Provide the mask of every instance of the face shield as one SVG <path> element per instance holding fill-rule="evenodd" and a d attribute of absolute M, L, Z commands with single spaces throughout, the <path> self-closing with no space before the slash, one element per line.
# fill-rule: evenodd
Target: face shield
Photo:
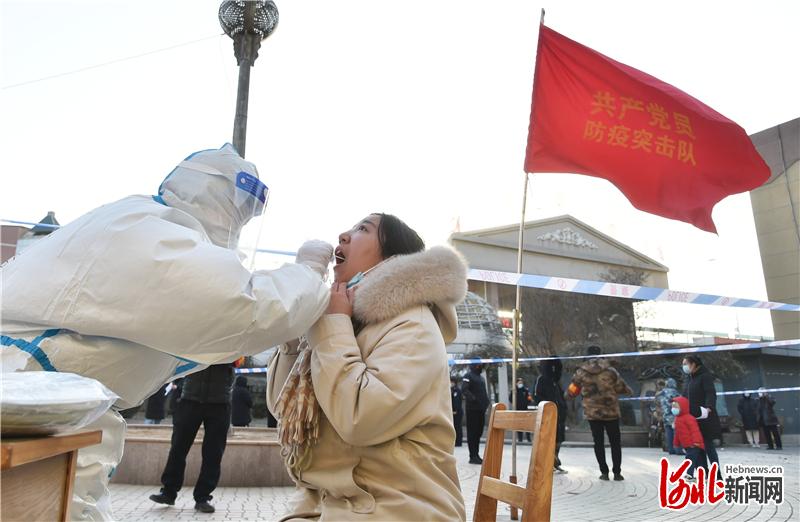
<path fill-rule="evenodd" d="M 197 152 L 189 156 L 174 169 L 160 185 L 159 194 L 166 205 L 185 211 L 200 222 L 212 242 L 221 247 L 236 249 L 242 227 L 254 217 L 262 214 L 268 198 L 268 188 L 259 179 L 255 165 L 242 159 L 230 144 L 225 144 L 222 148 Z"/>

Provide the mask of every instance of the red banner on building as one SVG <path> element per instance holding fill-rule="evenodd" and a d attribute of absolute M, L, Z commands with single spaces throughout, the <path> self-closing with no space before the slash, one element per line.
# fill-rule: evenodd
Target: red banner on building
<path fill-rule="evenodd" d="M 709 232 L 717 232 L 711 217 L 712 206 L 728 195 L 750 190 L 763 184 L 769 176 L 769 169 L 744 130 L 735 123 L 684 92 L 649 75 L 613 60 L 546 27 L 541 24 L 535 73 L 531 116 L 525 163 L 525 172 L 559 172 L 583 174 L 607 179 L 620 189 L 637 209 L 669 218 L 684 221 Z"/>

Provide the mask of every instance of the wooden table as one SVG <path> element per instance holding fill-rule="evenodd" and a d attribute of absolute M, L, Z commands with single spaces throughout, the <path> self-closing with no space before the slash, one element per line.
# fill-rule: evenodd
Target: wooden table
<path fill-rule="evenodd" d="M 58 435 L 31 438 L 3 439 L 0 443 L 0 479 L 2 486 L 0 497 L 0 520 L 6 522 L 52 520 L 67 521 L 75 476 L 76 462 L 78 449 L 100 443 L 102 439 L 102 431 L 95 430 Z"/>

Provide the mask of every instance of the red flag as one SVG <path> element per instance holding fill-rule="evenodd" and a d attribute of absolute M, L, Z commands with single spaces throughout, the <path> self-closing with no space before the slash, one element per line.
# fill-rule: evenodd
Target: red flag
<path fill-rule="evenodd" d="M 564 172 L 591 175 L 609 180 L 621 190 L 636 208 L 665 217 L 684 221 L 709 232 L 717 232 L 711 217 L 712 207 L 726 196 L 756 188 L 769 178 L 769 169 L 742 128 L 686 93 L 649 75 L 613 60 L 542 25 L 539 36 L 531 116 L 525 163 L 525 172 Z"/>

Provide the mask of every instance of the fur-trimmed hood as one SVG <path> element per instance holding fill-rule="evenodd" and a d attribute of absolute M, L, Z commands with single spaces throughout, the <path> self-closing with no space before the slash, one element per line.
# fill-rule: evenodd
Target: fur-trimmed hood
<path fill-rule="evenodd" d="M 423 304 L 430 305 L 447 343 L 455 337 L 457 320 L 454 306 L 464 299 L 467 289 L 466 271 L 467 266 L 461 255 L 450 247 L 438 246 L 422 252 L 394 257 L 375 267 L 358 285 L 353 310 L 354 318 L 365 325 L 384 321 L 398 315 L 411 307 Z"/>

